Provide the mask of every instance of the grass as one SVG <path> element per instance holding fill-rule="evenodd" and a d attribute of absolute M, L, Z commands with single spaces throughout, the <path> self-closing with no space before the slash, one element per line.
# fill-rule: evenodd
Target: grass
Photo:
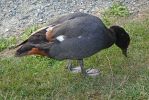
<path fill-rule="evenodd" d="M 149 23 L 149 19 L 145 19 L 142 21 L 129 21 L 126 23 L 121 23 L 130 35 L 131 39 L 131 43 L 129 49 L 128 58 L 125 58 L 121 53 L 120 49 L 115 46 L 115 45 L 108 49 L 104 50 L 89 58 L 85 59 L 85 64 L 86 68 L 94 66 L 94 68 L 100 69 L 100 76 L 95 78 L 89 77 L 84 78 L 79 74 L 75 74 L 69 73 L 65 67 L 66 61 L 57 61 L 49 58 L 45 58 L 38 56 L 33 56 L 18 58 L 13 57 L 5 58 L 0 57 L 0 100 L 71 100 L 69 99 L 76 100 L 135 100 L 148 100 L 149 98 L 149 66 L 148 67 L 149 59 L 149 45 L 148 47 L 149 41 L 149 34 L 148 36 L 149 30 L 148 31 Z"/>
<path fill-rule="evenodd" d="M 3 50 L 12 46 L 18 42 L 19 40 L 19 42 L 24 40 L 28 38 L 30 35 L 32 33 L 40 27 L 36 25 L 34 25 L 28 28 L 23 32 L 21 36 L 14 36 L 7 38 L 0 38 L 0 51 L 4 51 Z"/>
<path fill-rule="evenodd" d="M 1 51 L 12 45 L 16 43 L 17 41 L 15 37 L 11 37 L 7 39 L 5 38 L 0 38 L 0 51 Z"/>
<path fill-rule="evenodd" d="M 116 21 L 118 20 L 116 19 L 119 19 L 121 17 L 126 17 L 130 15 L 129 11 L 127 7 L 120 3 L 113 3 L 113 5 L 109 8 L 103 12 L 103 16 L 102 16 L 105 23 L 105 24 L 110 25 Z"/>
<path fill-rule="evenodd" d="M 105 15 L 111 15 L 117 17 L 118 16 L 122 17 L 127 16 L 129 15 L 129 11 L 127 7 L 120 3 L 114 3 L 109 9 L 105 11 Z"/>

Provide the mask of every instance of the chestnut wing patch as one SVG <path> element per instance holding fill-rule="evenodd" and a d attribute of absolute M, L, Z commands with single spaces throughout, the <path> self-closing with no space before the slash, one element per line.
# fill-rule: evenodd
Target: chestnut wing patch
<path fill-rule="evenodd" d="M 47 55 L 44 51 L 40 50 L 37 48 L 33 48 L 29 51 L 28 51 L 27 55 L 38 55 L 47 56 Z"/>

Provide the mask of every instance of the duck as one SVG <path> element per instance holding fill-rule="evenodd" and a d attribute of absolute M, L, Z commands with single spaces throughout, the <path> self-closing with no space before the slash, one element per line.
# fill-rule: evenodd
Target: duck
<path fill-rule="evenodd" d="M 33 33 L 29 38 L 24 41 L 16 46 L 16 47 L 20 47 L 16 50 L 15 56 L 20 57 L 30 55 L 39 55 L 44 56 L 58 60 L 68 60 L 67 68 L 71 71 L 76 70 L 80 72 L 85 76 L 92 74 L 99 73 L 99 71 L 98 70 L 86 71 L 84 67 L 84 63 L 83 59 L 91 56 L 95 54 L 100 51 L 110 47 L 115 44 L 115 45 L 121 49 L 123 55 L 127 57 L 127 53 L 128 47 L 130 43 L 130 37 L 123 27 L 116 25 L 114 25 L 108 28 L 102 21 L 99 17 L 90 14 L 78 12 L 76 13 L 71 13 L 67 15 L 65 15 L 57 19 L 56 20 L 45 27 L 42 28 Z M 77 60 L 80 67 L 75 69 L 76 68 L 73 68 L 72 62 L 73 60 Z"/>

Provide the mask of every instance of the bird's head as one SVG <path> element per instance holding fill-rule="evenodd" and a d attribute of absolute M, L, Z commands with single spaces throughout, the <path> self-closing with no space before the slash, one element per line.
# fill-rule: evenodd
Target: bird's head
<path fill-rule="evenodd" d="M 124 29 L 125 28 L 123 28 L 119 26 L 112 26 L 111 25 L 110 30 L 115 33 L 116 37 L 116 40 L 115 44 L 121 49 L 123 54 L 127 57 L 127 49 L 129 45 L 130 41 L 130 38 L 128 34 Z"/>

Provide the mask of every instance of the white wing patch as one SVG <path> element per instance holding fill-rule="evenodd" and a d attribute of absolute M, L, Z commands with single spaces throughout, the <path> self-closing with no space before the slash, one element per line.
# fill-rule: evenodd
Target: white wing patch
<path fill-rule="evenodd" d="M 82 36 L 78 36 L 78 38 L 82 38 Z"/>
<path fill-rule="evenodd" d="M 61 42 L 65 40 L 65 36 L 63 35 L 59 35 L 61 36 L 56 37 L 57 40 Z"/>

